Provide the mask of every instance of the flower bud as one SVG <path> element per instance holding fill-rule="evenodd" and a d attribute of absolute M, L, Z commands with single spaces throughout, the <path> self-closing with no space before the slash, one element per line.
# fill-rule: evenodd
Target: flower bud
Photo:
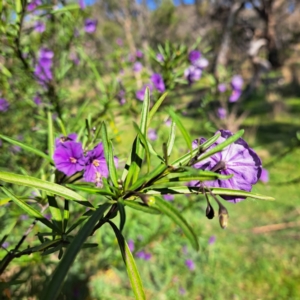
<path fill-rule="evenodd" d="M 209 202 L 208 201 L 208 205 L 206 209 L 206 217 L 209 219 L 213 219 L 215 214 L 214 211 L 213 207 L 211 206 Z"/>
<path fill-rule="evenodd" d="M 219 222 L 222 229 L 226 229 L 226 228 L 228 224 L 228 219 L 229 217 L 228 212 L 226 208 L 224 206 L 220 205 L 219 210 Z"/>

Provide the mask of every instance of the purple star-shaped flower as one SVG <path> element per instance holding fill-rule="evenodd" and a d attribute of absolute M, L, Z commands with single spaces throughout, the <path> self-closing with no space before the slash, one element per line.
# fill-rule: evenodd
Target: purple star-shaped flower
<path fill-rule="evenodd" d="M 32 0 L 27 6 L 27 10 L 30 11 L 31 11 L 35 10 L 37 6 L 42 5 L 42 4 L 41 0 Z"/>
<path fill-rule="evenodd" d="M 0 111 L 2 112 L 6 112 L 8 110 L 9 106 L 9 105 L 8 101 L 4 98 L 0 98 Z"/>
<path fill-rule="evenodd" d="M 151 80 L 154 86 L 159 92 L 163 93 L 165 90 L 165 86 L 164 81 L 162 77 L 159 73 L 155 73 L 151 76 Z"/>
<path fill-rule="evenodd" d="M 130 239 L 129 241 L 128 239 L 128 246 L 131 252 L 133 252 L 135 248 L 134 243 L 134 241 Z"/>
<path fill-rule="evenodd" d="M 191 271 L 195 270 L 195 264 L 193 260 L 189 259 L 188 258 L 185 262 L 186 265 L 189 269 Z"/>
<path fill-rule="evenodd" d="M 169 201 L 173 201 L 174 199 L 174 195 L 172 194 L 165 194 L 167 195 L 163 195 L 164 200 Z"/>
<path fill-rule="evenodd" d="M 163 62 L 164 60 L 164 58 L 162 54 L 160 53 L 159 52 L 156 56 L 156 58 L 159 62 Z"/>
<path fill-rule="evenodd" d="M 143 250 L 141 251 L 140 251 L 136 253 L 136 257 L 137 257 L 146 261 L 150 260 L 152 256 L 151 254 Z"/>
<path fill-rule="evenodd" d="M 152 141 L 158 140 L 157 139 L 157 133 L 155 129 L 150 128 L 149 130 L 148 128 L 148 134 L 147 134 L 149 139 Z"/>
<path fill-rule="evenodd" d="M 189 60 L 191 63 L 192 64 L 193 64 L 198 60 L 201 58 L 201 53 L 197 50 L 192 50 L 189 54 Z"/>
<path fill-rule="evenodd" d="M 80 9 L 84 10 L 82 9 L 85 9 L 86 5 L 85 6 L 85 1 L 83 0 L 79 0 L 78 5 L 79 3 Z"/>
<path fill-rule="evenodd" d="M 136 72 L 140 72 L 142 70 L 143 66 L 141 62 L 135 62 L 133 66 L 133 71 Z"/>
<path fill-rule="evenodd" d="M 85 27 L 84 25 L 85 32 L 90 33 L 92 33 L 96 31 L 97 24 L 97 20 L 91 19 L 86 19 L 85 22 Z"/>
<path fill-rule="evenodd" d="M 97 186 L 102 186 L 102 177 L 108 178 L 109 172 L 105 158 L 104 153 L 103 144 L 99 143 L 95 148 L 87 153 L 86 168 L 84 174 L 84 180 L 88 182 L 91 182 L 96 183 Z"/>
<path fill-rule="evenodd" d="M 257 154 L 256 154 L 241 137 L 238 140 L 226 147 L 221 151 L 204 160 L 199 162 L 194 165 L 194 168 L 212 171 L 225 175 L 234 175 L 232 178 L 223 180 L 204 181 L 204 185 L 208 187 L 219 187 L 246 191 L 250 192 L 253 184 L 257 183 L 261 175 L 262 170 L 261 161 Z M 227 130 L 220 130 L 221 135 L 214 145 L 208 148 L 208 150 L 223 142 L 233 134 Z M 245 199 L 244 197 L 228 196 L 222 196 L 224 199 L 235 203 Z M 193 141 L 193 147 L 197 147 L 199 142 Z M 202 143 L 206 139 L 201 139 Z M 195 181 L 191 184 L 194 185 Z"/>
<path fill-rule="evenodd" d="M 224 108 L 221 107 L 217 109 L 217 116 L 221 119 L 225 119 L 227 115 L 227 110 Z"/>
<path fill-rule="evenodd" d="M 190 85 L 194 82 L 199 80 L 200 79 L 202 74 L 202 70 L 192 65 L 191 65 L 184 71 L 184 75 L 185 77 L 188 81 Z"/>
<path fill-rule="evenodd" d="M 34 71 L 34 73 L 38 80 L 41 85 L 43 85 L 47 82 L 51 80 L 52 80 L 52 73 L 51 69 L 53 64 L 53 60 L 54 54 L 50 49 L 45 48 L 41 48 L 39 52 L 39 59 Z"/>
<path fill-rule="evenodd" d="M 236 102 L 240 97 L 242 93 L 243 82 L 243 78 L 239 75 L 234 75 L 231 82 L 232 92 L 229 98 L 229 102 Z"/>
<path fill-rule="evenodd" d="M 37 20 L 34 26 L 34 30 L 37 32 L 41 33 L 45 31 L 46 30 L 46 26 L 44 22 L 38 20 L 38 22 Z"/>
<path fill-rule="evenodd" d="M 143 52 L 140 50 L 136 50 L 136 57 L 138 58 L 142 58 L 143 56 Z"/>
<path fill-rule="evenodd" d="M 227 88 L 225 83 L 220 83 L 218 86 L 218 90 L 220 93 L 224 93 L 225 92 Z"/>
<path fill-rule="evenodd" d="M 83 155 L 83 152 L 82 145 L 83 144 L 72 141 L 66 141 L 68 142 L 61 143 L 56 149 L 54 153 L 53 158 L 55 165 L 57 169 L 65 174 L 65 175 L 70 176 L 76 173 L 83 170 L 85 166 L 85 159 Z"/>

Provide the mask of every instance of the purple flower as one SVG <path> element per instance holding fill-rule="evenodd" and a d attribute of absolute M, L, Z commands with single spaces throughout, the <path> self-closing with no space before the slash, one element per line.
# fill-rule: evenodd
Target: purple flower
<path fill-rule="evenodd" d="M 78 65 L 80 62 L 80 60 L 76 52 L 71 52 L 69 56 L 69 59 L 76 65 Z"/>
<path fill-rule="evenodd" d="M 121 47 L 122 45 L 123 47 L 123 40 L 121 38 L 117 38 L 116 41 L 117 45 Z"/>
<path fill-rule="evenodd" d="M 163 62 L 164 60 L 164 58 L 162 54 L 160 53 L 159 52 L 156 56 L 156 58 L 159 62 Z"/>
<path fill-rule="evenodd" d="M 204 185 L 210 187 L 217 187 L 242 190 L 250 192 L 253 184 L 255 184 L 260 178 L 262 170 L 261 161 L 257 154 L 256 154 L 241 137 L 238 140 L 224 148 L 223 150 L 195 164 L 194 168 L 212 171 L 225 175 L 234 175 L 231 179 L 206 181 L 205 180 Z M 223 142 L 233 134 L 227 130 L 220 130 L 221 135 L 215 144 L 214 144 L 207 149 L 210 149 Z M 229 196 L 222 196 L 224 199 L 235 203 L 245 199 L 245 197 Z M 193 147 L 197 147 L 199 142 L 193 141 Z M 206 139 L 201 139 L 202 143 Z M 194 185 L 194 181 L 190 184 Z"/>
<path fill-rule="evenodd" d="M 133 252 L 135 248 L 134 245 L 134 241 L 130 239 L 128 242 L 128 246 L 131 252 Z"/>
<path fill-rule="evenodd" d="M 150 260 L 152 256 L 151 254 L 142 250 L 143 251 L 140 251 L 136 253 L 136 257 L 137 257 L 146 261 Z"/>
<path fill-rule="evenodd" d="M 167 201 L 173 201 L 174 199 L 174 195 L 172 194 L 167 194 L 162 196 L 164 197 L 163 198 Z"/>
<path fill-rule="evenodd" d="M 240 75 L 236 75 L 234 76 L 233 76 L 231 81 L 231 85 L 234 90 L 241 90 L 243 86 L 243 79 Z"/>
<path fill-rule="evenodd" d="M 218 90 L 220 93 L 224 93 L 225 92 L 227 88 L 225 83 L 222 83 L 218 85 Z"/>
<path fill-rule="evenodd" d="M 65 141 L 67 142 L 60 143 L 58 147 L 56 149 L 54 153 L 53 158 L 55 165 L 57 169 L 65 174 L 65 175 L 70 176 L 78 172 L 83 170 L 85 166 L 85 159 L 83 155 L 83 152 L 82 145 L 83 144 L 72 141 Z"/>
<path fill-rule="evenodd" d="M 208 241 L 208 244 L 211 245 L 215 243 L 216 239 L 217 238 L 213 235 L 211 236 L 210 237 Z"/>
<path fill-rule="evenodd" d="M 79 0 L 79 3 L 80 9 L 83 9 L 81 10 L 85 9 L 85 5 L 86 7 L 85 2 L 84 0 Z"/>
<path fill-rule="evenodd" d="M 37 32 L 41 33 L 45 31 L 46 30 L 46 26 L 44 22 L 38 20 L 38 22 L 37 20 L 34 26 L 34 30 Z"/>
<path fill-rule="evenodd" d="M 184 75 L 185 77 L 188 81 L 190 85 L 194 82 L 199 80 L 200 79 L 202 74 L 202 70 L 192 65 L 191 65 L 184 71 Z"/>
<path fill-rule="evenodd" d="M 24 221 L 28 219 L 28 215 L 24 214 L 23 214 L 19 217 L 21 221 Z"/>
<path fill-rule="evenodd" d="M 70 141 L 75 142 L 77 138 L 77 134 L 76 133 L 72 133 L 70 134 L 66 137 L 61 135 L 60 137 L 55 139 L 55 146 L 56 148 L 66 142 Z"/>
<path fill-rule="evenodd" d="M 165 86 L 164 81 L 162 77 L 159 73 L 155 73 L 151 76 L 151 80 L 154 86 L 159 92 L 163 93 L 165 90 Z"/>
<path fill-rule="evenodd" d="M 15 154 L 19 153 L 20 151 L 21 153 L 21 147 L 16 145 L 12 145 L 14 146 L 10 146 L 12 147 L 10 148 L 12 153 Z"/>
<path fill-rule="evenodd" d="M 229 98 L 229 102 L 236 102 L 240 97 L 242 93 L 243 80 L 241 76 L 239 75 L 234 75 L 231 82 L 232 92 L 232 93 Z"/>
<path fill-rule="evenodd" d="M 41 48 L 39 52 L 39 57 L 37 65 L 36 65 L 34 73 L 38 80 L 40 84 L 44 85 L 48 81 L 52 80 L 52 73 L 51 69 L 53 64 L 52 60 L 54 56 L 54 53 L 50 50 L 46 48 Z"/>
<path fill-rule="evenodd" d="M 0 112 L 6 112 L 8 110 L 9 106 L 9 104 L 5 98 L 0 98 Z"/>
<path fill-rule="evenodd" d="M 185 295 L 186 294 L 186 290 L 182 287 L 180 287 L 179 290 L 179 294 L 181 295 Z"/>
<path fill-rule="evenodd" d="M 191 64 L 195 65 L 193 64 L 201 58 L 201 54 L 200 52 L 196 50 L 192 50 L 189 54 L 189 62 L 190 60 Z"/>
<path fill-rule="evenodd" d="M 97 24 L 97 20 L 91 19 L 87 19 L 85 20 L 85 24 L 84 28 L 85 32 L 90 33 L 92 33 L 96 31 Z"/>
<path fill-rule="evenodd" d="M 142 70 L 143 66 L 141 62 L 135 62 L 133 66 L 133 71 L 136 72 L 140 72 Z"/>
<path fill-rule="evenodd" d="M 206 68 L 209 64 L 208 60 L 204 58 L 201 58 L 195 62 L 194 65 L 195 66 L 201 69 L 202 70 Z"/>
<path fill-rule="evenodd" d="M 221 119 L 225 119 L 227 114 L 227 110 L 224 108 L 221 107 L 217 109 L 217 116 Z"/>
<path fill-rule="evenodd" d="M 142 58 L 143 56 L 143 52 L 140 50 L 136 50 L 136 54 L 135 54 L 137 58 Z"/>
<path fill-rule="evenodd" d="M 4 242 L 1 246 L 2 248 L 7 249 L 9 247 L 10 243 L 8 242 Z"/>
<path fill-rule="evenodd" d="M 42 5 L 42 4 L 41 0 L 32 0 L 27 6 L 27 10 L 30 11 L 31 11 L 35 10 L 37 6 Z"/>
<path fill-rule="evenodd" d="M 42 104 L 42 101 L 40 96 L 36 95 L 33 99 L 34 103 L 39 106 L 40 105 Z"/>
<path fill-rule="evenodd" d="M 242 91 L 240 90 L 232 90 L 232 93 L 229 98 L 229 102 L 236 102 L 240 97 L 242 93 Z"/>
<path fill-rule="evenodd" d="M 103 144 L 99 143 L 93 150 L 87 152 L 86 168 L 84 174 L 84 180 L 88 182 L 91 182 L 96 183 L 97 186 L 101 187 L 102 185 L 102 177 L 108 178 L 109 173 L 107 165 L 104 154 Z"/>
<path fill-rule="evenodd" d="M 189 269 L 190 270 L 192 271 L 195 270 L 195 262 L 194 264 L 193 260 L 189 259 L 188 258 L 185 262 L 186 265 Z"/>
<path fill-rule="evenodd" d="M 153 141 L 157 140 L 157 134 L 156 130 L 150 128 L 149 130 L 148 128 L 148 138 Z"/>
<path fill-rule="evenodd" d="M 136 92 L 136 98 L 141 101 L 142 101 L 144 100 L 144 96 L 147 86 L 151 92 L 152 90 L 152 86 L 148 84 L 147 84 L 145 85 L 141 88 L 141 89 Z"/>
<path fill-rule="evenodd" d="M 262 168 L 262 170 L 260 180 L 261 181 L 264 183 L 267 183 L 269 180 L 269 172 L 264 168 Z"/>

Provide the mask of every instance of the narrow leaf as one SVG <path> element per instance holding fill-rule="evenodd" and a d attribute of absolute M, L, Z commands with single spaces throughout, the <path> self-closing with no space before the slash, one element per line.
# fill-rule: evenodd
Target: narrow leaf
<path fill-rule="evenodd" d="M 165 99 L 168 94 L 168 92 L 164 92 L 166 93 L 163 93 L 160 97 L 155 103 L 151 109 L 149 113 L 147 126 L 149 126 L 152 119 L 154 115 L 161 105 Z"/>
<path fill-rule="evenodd" d="M 120 216 L 120 223 L 119 228 L 120 232 L 122 232 L 126 221 L 126 213 L 124 205 L 120 202 L 116 203 L 118 204 L 118 208 Z"/>
<path fill-rule="evenodd" d="M 108 139 L 107 130 L 105 123 L 103 123 L 101 129 L 102 140 L 103 144 L 105 157 L 108 167 L 109 171 L 109 175 L 115 187 L 118 187 L 118 181 L 115 163 L 114 161 L 114 157 L 112 148 L 111 143 Z"/>
<path fill-rule="evenodd" d="M 123 199 L 122 203 L 127 206 L 133 209 L 144 212 L 144 213 L 155 214 L 160 214 L 160 211 L 157 209 L 153 207 L 147 205 L 147 204 L 134 201 L 124 200 Z"/>
<path fill-rule="evenodd" d="M 48 152 L 50 157 L 52 158 L 54 153 L 54 135 L 53 120 L 52 115 L 50 111 L 47 112 L 48 126 Z"/>
<path fill-rule="evenodd" d="M 29 205 L 24 201 L 14 196 L 9 190 L 4 187 L 1 187 L 1 188 L 5 194 L 11 198 L 13 202 L 21 208 L 25 212 L 30 216 L 37 219 L 48 227 L 52 229 L 56 232 L 56 231 L 60 229 L 58 228 L 48 220 L 37 210 L 31 206 Z"/>
<path fill-rule="evenodd" d="M 135 263 L 134 259 L 126 242 L 120 231 L 118 229 L 115 224 L 109 221 L 109 223 L 113 229 L 117 238 L 122 256 L 126 267 L 127 271 L 135 297 L 138 300 L 142 300 L 146 299 L 145 293 L 143 287 L 141 279 Z"/>
<path fill-rule="evenodd" d="M 86 199 L 82 196 L 78 194 L 71 190 L 70 190 L 63 186 L 36 178 L 24 175 L 22 175 L 6 172 L 0 172 L 0 180 L 18 185 L 36 188 L 54 194 L 64 197 L 70 200 L 72 200 L 85 201 Z"/>
<path fill-rule="evenodd" d="M 150 170 L 150 152 L 147 139 L 143 133 L 141 131 L 138 126 L 134 121 L 133 123 L 134 127 L 137 132 L 138 135 L 143 144 L 146 153 L 147 169 L 148 167 L 147 174 Z"/>
<path fill-rule="evenodd" d="M 57 299 L 63 284 L 65 278 L 69 270 L 81 248 L 85 241 L 92 232 L 95 225 L 101 218 L 110 205 L 108 204 L 104 204 L 99 207 L 79 231 L 68 247 L 65 254 L 54 272 L 50 282 L 46 288 L 45 288 L 43 293 L 40 299 L 49 300 Z"/>
<path fill-rule="evenodd" d="M 191 157 L 192 149 L 192 141 L 190 136 L 183 125 L 180 119 L 173 110 L 172 111 L 170 108 L 169 113 L 172 119 L 176 124 L 184 138 L 184 139 L 186 142 L 187 146 L 190 151 L 190 155 Z"/>
<path fill-rule="evenodd" d="M 172 120 L 171 129 L 168 140 L 167 145 L 167 154 L 169 157 L 171 153 L 174 145 L 175 139 L 175 131 L 176 123 L 173 121 Z"/>

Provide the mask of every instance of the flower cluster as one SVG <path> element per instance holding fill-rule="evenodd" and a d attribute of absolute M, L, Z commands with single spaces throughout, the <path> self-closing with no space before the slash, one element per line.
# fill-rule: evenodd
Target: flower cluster
<path fill-rule="evenodd" d="M 189 53 L 189 60 L 191 64 L 184 72 L 184 75 L 190 85 L 194 82 L 199 80 L 201 78 L 203 70 L 207 67 L 209 63 L 207 59 L 203 58 L 200 52 L 196 50 L 194 50 Z"/>
<path fill-rule="evenodd" d="M 66 137 L 57 138 L 55 143 L 56 147 L 53 158 L 57 169 L 62 172 L 67 176 L 71 176 L 78 172 L 83 171 L 83 175 L 84 181 L 88 182 L 92 182 L 96 184 L 96 186 L 101 187 L 102 185 L 102 177 L 108 178 L 109 173 L 107 165 L 104 154 L 103 144 L 100 143 L 91 150 L 84 153 L 82 145 L 80 142 L 76 142 L 77 136 L 74 132 Z M 117 165 L 117 160 L 115 157 L 115 162 Z"/>
<path fill-rule="evenodd" d="M 46 48 L 41 48 L 39 52 L 39 57 L 37 65 L 35 67 L 34 73 L 40 84 L 43 85 L 48 82 L 52 80 L 52 70 L 54 53 L 50 50 Z"/>
<path fill-rule="evenodd" d="M 257 183 L 260 178 L 262 171 L 262 165 L 260 159 L 253 149 L 251 149 L 245 141 L 241 137 L 238 140 L 224 148 L 221 152 L 216 153 L 210 157 L 203 160 L 193 165 L 195 168 L 212 171 L 225 175 L 233 175 L 231 179 L 207 181 L 200 183 L 207 187 L 217 187 L 233 189 L 237 189 L 250 192 L 253 184 Z M 209 150 L 228 139 L 233 134 L 227 130 L 220 130 L 221 135 L 217 141 L 206 150 Z M 243 197 L 231 196 L 221 196 L 226 200 L 236 203 L 244 199 Z M 193 146 L 194 148 L 198 147 L 198 142 L 194 141 Z M 198 185 L 199 183 L 192 182 L 191 185 Z M 206 140 L 201 138 L 201 144 Z"/>

